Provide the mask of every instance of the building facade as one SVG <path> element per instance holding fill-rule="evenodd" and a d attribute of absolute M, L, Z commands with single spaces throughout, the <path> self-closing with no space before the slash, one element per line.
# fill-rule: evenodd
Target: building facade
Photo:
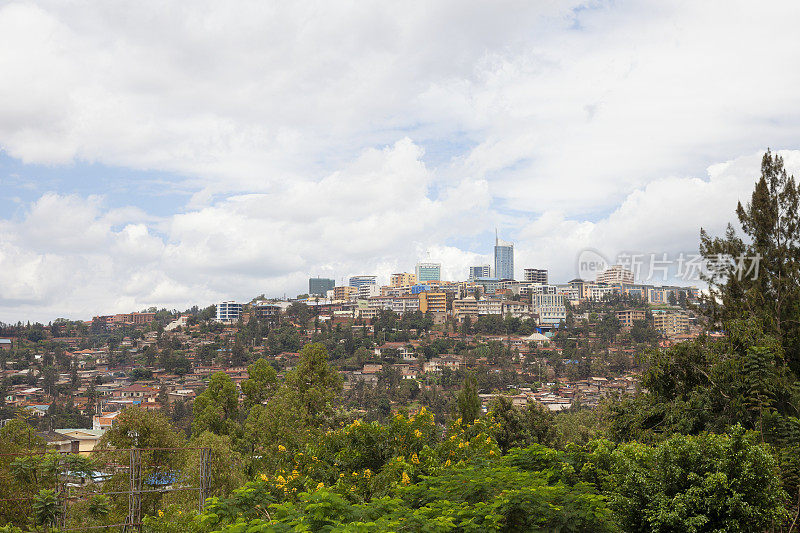
<path fill-rule="evenodd" d="M 435 313 L 447 313 L 447 296 L 445 292 L 437 292 L 429 291 L 427 292 L 423 292 L 419 294 L 419 310 L 424 313 L 428 312 Z"/>
<path fill-rule="evenodd" d="M 483 265 L 469 266 L 468 280 L 474 280 L 480 278 L 491 278 L 491 266 L 487 264 Z"/>
<path fill-rule="evenodd" d="M 349 286 L 354 287 L 358 289 L 365 285 L 377 285 L 377 276 L 371 275 L 359 275 L 350 277 L 349 282 Z"/>
<path fill-rule="evenodd" d="M 688 333 L 689 329 L 689 318 L 685 313 L 671 312 L 667 312 L 657 310 L 653 312 L 653 328 L 666 337 L 671 337 Z"/>
<path fill-rule="evenodd" d="M 524 271 L 524 281 L 527 282 L 538 283 L 544 285 L 548 284 L 548 270 L 544 269 L 526 268 Z"/>
<path fill-rule="evenodd" d="M 494 267 L 495 271 L 495 278 L 502 280 L 503 279 L 514 279 L 514 247 L 513 243 L 504 241 L 496 237 L 496 243 L 494 249 L 494 253 L 495 263 Z"/>
<path fill-rule="evenodd" d="M 418 263 L 415 269 L 417 283 L 423 283 L 429 281 L 437 281 L 441 280 L 441 263 Z"/>
<path fill-rule="evenodd" d="M 327 292 L 335 287 L 335 280 L 327 278 L 309 278 L 309 296 L 319 296 L 323 297 L 327 295 Z"/>
<path fill-rule="evenodd" d="M 539 316 L 539 323 L 544 324 L 555 325 L 566 319 L 566 307 L 564 303 L 564 294 L 551 294 L 532 294 L 531 299 L 531 312 Z"/>
<path fill-rule="evenodd" d="M 217 304 L 216 311 L 216 320 L 221 321 L 235 321 L 239 319 L 241 315 L 243 306 L 242 304 L 231 301 L 228 301 Z"/>
<path fill-rule="evenodd" d="M 620 323 L 624 327 L 632 327 L 635 320 L 636 321 L 642 321 L 646 319 L 646 314 L 645 310 L 641 309 L 626 309 L 628 310 L 617 311 L 617 317 Z"/>
<path fill-rule="evenodd" d="M 416 275 L 412 273 L 395 273 L 390 276 L 390 285 L 393 287 L 399 287 L 408 286 L 416 284 L 417 280 Z"/>
<path fill-rule="evenodd" d="M 352 297 L 356 296 L 358 292 L 357 288 L 350 286 L 338 286 L 333 288 L 333 296 L 335 300 L 348 300 Z"/>
<path fill-rule="evenodd" d="M 597 275 L 597 283 L 616 284 L 622 283 L 629 284 L 634 284 L 634 273 L 626 269 L 621 265 L 614 265 Z"/>

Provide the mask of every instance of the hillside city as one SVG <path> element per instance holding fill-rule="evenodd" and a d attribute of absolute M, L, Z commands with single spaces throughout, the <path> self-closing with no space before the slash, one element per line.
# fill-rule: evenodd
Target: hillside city
<path fill-rule="evenodd" d="M 547 269 L 524 268 L 524 280 L 514 280 L 514 244 L 497 239 L 494 251 L 495 264 L 471 266 L 466 281 L 443 281 L 441 263 L 418 263 L 413 272 L 392 273 L 388 285 L 379 286 L 375 275 L 350 276 L 348 285 L 336 285 L 334 279 L 310 278 L 308 293 L 289 300 L 258 298 L 246 303 L 224 301 L 204 309 L 193 308 L 184 312 L 150 309 L 146 311 L 97 316 L 85 321 L 58 319 L 48 324 L 4 325 L 0 331 L 3 423 L 23 414 L 34 424 L 49 447 L 61 451 L 90 451 L 125 409 L 133 406 L 163 411 L 188 430 L 194 398 L 207 388 L 210 375 L 223 371 L 240 390 L 251 363 L 263 359 L 281 375 L 297 366 L 300 348 L 307 343 L 325 343 L 344 384 L 340 405 L 374 418 L 403 407 L 425 406 L 443 423 L 453 412 L 454 395 L 470 371 L 476 376 L 484 412 L 499 395 L 507 397 L 519 408 L 534 402 L 551 411 L 594 408 L 603 397 L 637 393 L 639 370 L 636 360 L 643 350 L 671 345 L 698 337 L 702 328 L 693 310 L 699 298 L 698 288 L 636 284 L 633 272 L 617 264 L 599 273 L 596 280 L 573 279 L 565 283 L 550 283 Z"/>
<path fill-rule="evenodd" d="M 637 284 L 637 275 L 623 262 L 601 268 L 594 278 L 552 283 L 545 268 L 524 268 L 523 280 L 514 279 L 514 245 L 496 238 L 493 265 L 470 266 L 466 281 L 442 281 L 442 263 L 423 262 L 379 285 L 377 275 L 353 275 L 346 286 L 328 278 L 310 277 L 307 293 L 292 299 L 229 300 L 180 312 L 154 308 L 81 320 L 4 324 L 0 328 L 0 531 L 14 533 L 106 529 L 160 533 L 267 533 L 295 531 L 601 531 L 792 531 L 800 513 L 800 392 L 796 377 L 800 371 L 800 244 L 798 240 L 800 192 L 778 157 L 767 151 L 751 202 L 735 211 L 751 242 L 745 243 L 730 226 L 724 237 L 713 237 L 701 228 L 699 251 L 706 267 L 698 276 L 707 288 Z M 600 265 L 589 253 L 586 264 Z"/>

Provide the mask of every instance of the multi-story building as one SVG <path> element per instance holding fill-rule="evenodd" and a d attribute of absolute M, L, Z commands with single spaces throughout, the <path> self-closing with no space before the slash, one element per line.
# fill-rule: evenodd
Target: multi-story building
<path fill-rule="evenodd" d="M 483 294 L 488 295 L 493 295 L 499 290 L 500 286 L 499 280 L 495 278 L 480 278 L 473 281 L 474 284 L 481 286 L 483 290 Z"/>
<path fill-rule="evenodd" d="M 548 284 L 548 270 L 544 269 L 526 268 L 524 271 L 524 282 L 530 282 L 537 283 L 545 285 Z"/>
<path fill-rule="evenodd" d="M 531 313 L 531 305 L 525 302 L 510 300 L 502 301 L 501 309 L 501 313 L 504 317 L 510 315 L 517 318 L 529 316 Z"/>
<path fill-rule="evenodd" d="M 284 306 L 277 303 L 273 303 L 263 301 L 255 303 L 252 307 L 253 311 L 256 316 L 262 319 L 273 320 L 277 320 L 281 312 L 284 308 Z"/>
<path fill-rule="evenodd" d="M 377 285 L 377 276 L 371 275 L 359 275 L 350 277 L 349 282 L 349 286 L 357 288 L 357 289 L 365 285 Z"/>
<path fill-rule="evenodd" d="M 494 267 L 495 271 L 495 278 L 502 280 L 503 279 L 514 279 L 514 247 L 513 243 L 500 240 L 498 236 L 496 236 L 496 243 L 494 249 L 494 255 L 495 263 Z"/>
<path fill-rule="evenodd" d="M 380 289 L 377 285 L 373 284 L 364 284 L 358 288 L 357 296 L 361 299 L 366 299 L 371 297 L 380 295 Z"/>
<path fill-rule="evenodd" d="M 597 275 L 597 283 L 616 284 L 622 283 L 629 284 L 634 284 L 634 273 L 624 268 L 622 265 L 614 265 Z"/>
<path fill-rule="evenodd" d="M 417 279 L 415 274 L 411 273 L 395 273 L 390 276 L 390 286 L 398 288 L 400 287 L 413 285 L 417 283 Z"/>
<path fill-rule="evenodd" d="M 243 306 L 242 304 L 231 301 L 225 301 L 216 305 L 216 321 L 226 322 L 235 321 L 239 319 L 241 315 Z"/>
<path fill-rule="evenodd" d="M 358 292 L 358 288 L 351 286 L 336 286 L 333 290 L 333 294 L 334 300 L 348 300 L 356 296 Z"/>
<path fill-rule="evenodd" d="M 563 295 L 565 299 L 566 299 L 572 302 L 576 302 L 582 299 L 581 290 L 573 285 L 568 283 L 569 284 L 561 284 L 557 285 L 557 293 Z"/>
<path fill-rule="evenodd" d="M 495 298 L 488 298 L 486 299 L 482 299 L 477 301 L 477 310 L 479 315 L 498 315 L 502 314 L 502 300 Z"/>
<path fill-rule="evenodd" d="M 587 285 L 588 299 L 599 301 L 611 294 L 621 292 L 621 288 L 620 285 L 592 284 Z"/>
<path fill-rule="evenodd" d="M 417 283 L 424 283 L 430 281 L 437 281 L 441 280 L 441 263 L 418 263 L 415 269 Z"/>
<path fill-rule="evenodd" d="M 531 299 L 531 312 L 539 316 L 539 323 L 546 324 L 555 325 L 566 319 L 566 307 L 564 303 L 564 294 L 532 294 Z"/>
<path fill-rule="evenodd" d="M 424 313 L 428 312 L 435 313 L 447 313 L 447 293 L 443 292 L 438 292 L 428 291 L 419 293 L 419 310 Z"/>
<path fill-rule="evenodd" d="M 653 325 L 655 330 L 667 337 L 684 334 L 689 331 L 689 317 L 683 313 L 653 310 Z"/>
<path fill-rule="evenodd" d="M 478 310 L 477 301 L 473 296 L 461 299 L 455 299 L 452 304 L 453 308 L 453 317 L 459 322 L 463 322 L 468 316 L 472 321 L 478 318 Z"/>
<path fill-rule="evenodd" d="M 484 265 L 469 266 L 468 280 L 472 281 L 479 278 L 491 278 L 491 267 L 488 263 Z"/>
<path fill-rule="evenodd" d="M 402 296 L 398 297 L 392 298 L 391 303 L 391 310 L 396 313 L 399 314 L 418 311 L 420 310 L 420 300 L 418 296 Z"/>
<path fill-rule="evenodd" d="M 413 286 L 412 285 L 410 292 L 413 295 L 417 295 L 417 294 L 431 290 L 431 286 L 426 284 L 418 284 Z"/>
<path fill-rule="evenodd" d="M 335 285 L 335 280 L 327 278 L 309 278 L 309 296 L 318 296 L 325 297 L 328 291 L 334 289 Z"/>
<path fill-rule="evenodd" d="M 128 324 L 139 325 L 146 324 L 153 321 L 155 318 L 155 313 L 142 313 L 135 312 L 131 313 L 126 313 L 113 315 L 112 321 L 115 326 Z"/>
<path fill-rule="evenodd" d="M 646 314 L 645 310 L 641 309 L 625 309 L 627 310 L 617 311 L 616 315 L 620 323 L 624 327 L 632 327 L 635 320 L 636 321 L 641 321 L 646 319 Z"/>

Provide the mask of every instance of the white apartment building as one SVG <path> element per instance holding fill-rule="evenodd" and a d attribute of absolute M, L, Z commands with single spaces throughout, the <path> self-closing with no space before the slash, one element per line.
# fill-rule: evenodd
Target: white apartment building
<path fill-rule="evenodd" d="M 634 273 L 626 269 L 621 265 L 617 264 L 610 267 L 601 273 L 597 275 L 597 282 L 610 284 L 615 283 L 621 283 L 634 284 Z"/>
<path fill-rule="evenodd" d="M 364 284 L 358 287 L 357 297 L 360 299 L 367 299 L 375 296 L 379 296 L 381 293 L 380 287 L 375 284 Z"/>
<path fill-rule="evenodd" d="M 391 307 L 392 311 L 398 314 L 403 314 L 403 313 L 419 311 L 419 300 L 418 296 L 402 296 L 398 297 L 392 298 L 391 303 Z"/>
<path fill-rule="evenodd" d="M 588 295 L 588 299 L 593 300 L 601 300 L 608 295 L 612 294 L 619 291 L 619 285 L 604 285 L 590 284 L 587 285 Z"/>
<path fill-rule="evenodd" d="M 240 318 L 243 306 L 244 305 L 233 301 L 225 301 L 216 305 L 216 321 L 227 322 L 236 321 Z"/>
<path fill-rule="evenodd" d="M 566 308 L 564 302 L 564 294 L 532 294 L 531 311 L 539 316 L 539 322 L 543 324 L 557 324 L 563 320 L 566 320 Z"/>
<path fill-rule="evenodd" d="M 490 299 L 482 299 L 477 301 L 477 309 L 478 315 L 490 315 L 495 314 L 497 315 L 502 314 L 502 300 Z"/>

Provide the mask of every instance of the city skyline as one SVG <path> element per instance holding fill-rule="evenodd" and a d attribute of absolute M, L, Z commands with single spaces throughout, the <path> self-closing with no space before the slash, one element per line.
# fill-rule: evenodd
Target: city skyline
<path fill-rule="evenodd" d="M 800 175 L 800 121 L 789 111 L 797 107 L 800 72 L 787 66 L 800 62 L 800 38 L 791 24 L 800 14 L 797 3 L 777 2 L 762 11 L 728 3 L 568 2 L 496 5 L 451 3 L 373 3 L 369 8 L 327 3 L 310 15 L 302 6 L 239 4 L 162 8 L 125 2 L 112 9 L 92 2 L 70 7 L 31 1 L 0 6 L 0 58 L 6 74 L 0 100 L 0 321 L 41 320 L 151 307 L 179 308 L 260 294 L 295 295 L 308 291 L 308 276 L 335 278 L 369 272 L 385 279 L 428 256 L 442 264 L 442 278 L 464 277 L 469 266 L 494 263 L 490 247 L 494 226 L 514 247 L 517 279 L 525 267 L 547 268 L 553 280 L 575 278 L 577 254 L 590 247 L 611 258 L 623 253 L 696 254 L 700 227 L 720 236 L 738 201 L 747 201 L 768 146 L 784 157 L 788 171 Z M 767 86 L 756 73 L 771 72 Z"/>

